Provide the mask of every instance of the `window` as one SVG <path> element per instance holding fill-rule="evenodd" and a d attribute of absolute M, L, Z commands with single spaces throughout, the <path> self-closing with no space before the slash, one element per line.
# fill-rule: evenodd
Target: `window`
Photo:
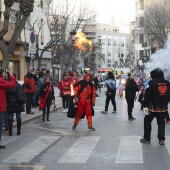
<path fill-rule="evenodd" d="M 43 0 L 40 0 L 40 6 L 43 10 Z"/>
<path fill-rule="evenodd" d="M 139 42 L 140 44 L 144 42 L 144 34 L 139 34 Z"/>
<path fill-rule="evenodd" d="M 105 39 L 102 39 L 102 45 L 105 45 Z"/>
<path fill-rule="evenodd" d="M 124 54 L 121 54 L 122 59 L 124 56 Z"/>
<path fill-rule="evenodd" d="M 108 64 L 112 63 L 111 62 L 111 59 L 108 59 Z"/>
<path fill-rule="evenodd" d="M 117 47 L 116 46 L 116 41 L 113 41 L 113 46 Z"/>
<path fill-rule="evenodd" d="M 124 42 L 121 42 L 121 47 L 124 47 Z"/>
<path fill-rule="evenodd" d="M 111 56 L 111 52 L 108 52 L 108 56 Z"/>
<path fill-rule="evenodd" d="M 140 60 L 141 59 L 143 59 L 144 55 L 144 50 L 140 50 L 139 53 Z"/>
<path fill-rule="evenodd" d="M 108 39 L 107 41 L 107 45 L 110 46 L 111 46 L 111 39 Z"/>
<path fill-rule="evenodd" d="M 139 27 L 144 27 L 144 17 L 139 17 Z"/>
<path fill-rule="evenodd" d="M 144 10 L 144 0 L 140 0 L 139 8 L 140 10 Z"/>

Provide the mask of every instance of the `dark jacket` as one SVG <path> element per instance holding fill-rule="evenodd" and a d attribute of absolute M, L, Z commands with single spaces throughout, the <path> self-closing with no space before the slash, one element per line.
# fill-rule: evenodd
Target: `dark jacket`
<path fill-rule="evenodd" d="M 20 104 L 17 99 L 17 89 L 19 85 L 20 87 L 21 88 L 22 88 L 20 84 L 17 82 L 16 86 L 15 87 L 15 88 L 10 89 L 6 90 L 7 107 L 7 109 L 6 109 L 8 113 L 18 113 L 23 112 L 25 111 L 24 106 L 24 104 Z"/>
<path fill-rule="evenodd" d="M 150 86 L 147 88 L 145 93 L 144 107 L 148 107 L 148 110 L 151 112 L 164 112 L 168 111 L 168 103 L 170 99 L 170 83 L 166 80 L 164 79 L 164 75 L 162 70 L 159 68 L 155 68 L 151 73 L 151 77 L 154 79 L 150 81 L 148 85 Z"/>
<path fill-rule="evenodd" d="M 48 88 L 50 84 L 42 84 L 42 86 L 40 88 L 39 93 L 41 98 L 44 98 L 47 92 Z M 54 98 L 55 100 L 54 93 L 54 89 L 52 85 L 51 86 L 51 90 L 48 95 L 46 99 L 47 102 L 51 102 Z"/>
<path fill-rule="evenodd" d="M 128 98 L 133 98 L 134 99 L 136 95 L 136 92 L 139 91 L 139 88 L 136 83 L 133 79 L 128 78 L 126 83 L 125 90 L 125 97 Z"/>
<path fill-rule="evenodd" d="M 33 74 L 27 73 L 24 78 L 24 92 L 29 93 L 34 93 L 36 91 L 35 84 L 35 79 Z"/>

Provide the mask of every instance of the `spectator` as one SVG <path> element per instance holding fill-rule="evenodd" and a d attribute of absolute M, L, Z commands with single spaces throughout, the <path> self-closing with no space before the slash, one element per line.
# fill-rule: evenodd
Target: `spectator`
<path fill-rule="evenodd" d="M 42 120 L 45 121 L 45 116 L 47 112 L 47 115 L 46 120 L 49 121 L 50 121 L 49 116 L 50 110 L 50 106 L 52 102 L 52 100 L 55 100 L 54 95 L 54 89 L 50 81 L 50 77 L 45 77 L 43 84 L 40 88 L 39 92 L 41 99 L 45 99 L 45 108 L 43 110 L 43 116 Z"/>
<path fill-rule="evenodd" d="M 128 118 L 128 119 L 132 121 L 132 120 L 136 120 L 135 119 L 132 115 L 132 111 L 134 106 L 134 100 L 136 96 L 136 92 L 139 91 L 139 87 L 138 86 L 134 80 L 134 74 L 129 74 L 129 78 L 127 80 L 125 87 L 125 97 L 127 102 Z"/>
<path fill-rule="evenodd" d="M 31 111 L 31 106 L 34 92 L 36 91 L 35 85 L 35 81 L 33 73 L 33 68 L 31 67 L 29 67 L 28 71 L 24 78 L 24 91 L 26 95 L 26 114 L 33 114 L 35 113 Z"/>
<path fill-rule="evenodd" d="M 58 88 L 60 89 L 61 98 L 62 96 L 63 108 L 64 108 L 63 113 L 68 112 L 68 108 L 71 94 L 71 90 L 70 86 L 71 84 L 69 80 L 68 81 L 68 77 L 66 73 L 65 75 L 64 73 L 63 78 L 58 84 Z"/>
<path fill-rule="evenodd" d="M 17 135 L 20 135 L 21 131 L 21 112 L 24 112 L 25 111 L 24 107 L 24 103 L 20 103 L 18 100 L 18 96 L 17 93 L 20 92 L 22 94 L 24 94 L 22 86 L 17 82 L 16 81 L 16 85 L 15 87 L 11 89 L 7 89 L 6 91 L 7 103 L 8 122 L 9 128 L 9 136 L 12 136 L 13 135 L 12 131 L 13 121 L 14 113 L 16 113 L 17 125 Z M 14 74 L 14 75 L 16 79 L 16 74 Z"/>
<path fill-rule="evenodd" d="M 10 79 L 11 80 L 7 81 L 4 79 L 5 75 L 5 74 L 4 70 L 0 69 L 0 94 L 1 98 L 0 107 L 0 140 L 1 142 L 1 137 L 3 125 L 3 121 L 4 113 L 6 110 L 6 97 L 5 90 L 8 89 L 14 88 L 16 85 L 15 77 L 13 75 L 13 70 L 11 66 L 8 71 L 9 73 Z M 5 146 L 1 145 L 0 144 L 0 149 L 5 148 Z"/>

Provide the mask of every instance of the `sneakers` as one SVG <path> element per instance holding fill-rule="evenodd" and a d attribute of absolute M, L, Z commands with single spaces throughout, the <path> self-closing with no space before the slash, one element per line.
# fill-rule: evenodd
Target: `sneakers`
<path fill-rule="evenodd" d="M 141 141 L 139 142 L 149 144 L 150 142 L 151 141 L 144 139 L 146 138 L 143 138 L 139 140 Z"/>
<path fill-rule="evenodd" d="M 95 131 L 95 127 L 94 129 L 91 125 L 90 127 L 89 125 L 88 130 L 93 131 Z"/>
<path fill-rule="evenodd" d="M 106 114 L 109 112 L 104 110 L 102 111 L 101 112 L 101 113 Z"/>
<path fill-rule="evenodd" d="M 116 113 L 115 109 L 114 111 L 113 109 L 112 113 Z"/>
<path fill-rule="evenodd" d="M 127 118 L 131 121 L 135 120 L 137 118 L 131 117 Z"/>
<path fill-rule="evenodd" d="M 63 109 L 63 113 L 66 113 L 67 111 L 67 109 Z"/>
<path fill-rule="evenodd" d="M 165 145 L 165 141 L 164 140 L 160 140 L 159 143 L 161 145 Z"/>
<path fill-rule="evenodd" d="M 76 125 L 73 125 L 72 130 L 75 130 L 76 129 Z"/>

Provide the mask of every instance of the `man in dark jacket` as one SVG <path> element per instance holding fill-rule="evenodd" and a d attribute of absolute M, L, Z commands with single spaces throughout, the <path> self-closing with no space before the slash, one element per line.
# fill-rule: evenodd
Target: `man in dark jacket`
<path fill-rule="evenodd" d="M 144 104 L 143 102 L 144 108 L 145 117 L 144 120 L 144 135 L 142 139 L 139 141 L 142 143 L 150 143 L 151 135 L 151 123 L 154 118 L 155 117 L 156 117 L 158 126 L 158 137 L 159 143 L 160 145 L 164 145 L 165 137 L 165 115 L 168 110 L 168 104 L 170 97 L 169 98 L 170 92 L 170 83 L 166 80 L 164 79 L 164 75 L 162 70 L 160 68 L 156 68 L 150 73 L 151 75 L 152 80 L 149 82 L 148 87 L 146 90 L 144 98 Z"/>
<path fill-rule="evenodd" d="M 134 105 L 134 100 L 136 95 L 136 91 L 140 90 L 139 89 L 139 88 L 135 81 L 134 80 L 134 74 L 129 74 L 129 78 L 127 80 L 125 88 L 125 96 L 127 103 L 128 117 L 130 121 L 134 120 L 136 119 L 132 116 L 132 112 Z"/>
<path fill-rule="evenodd" d="M 8 81 L 4 79 L 5 75 L 5 74 L 4 70 L 0 69 L 0 95 L 1 99 L 0 106 L 0 140 L 1 142 L 1 137 L 3 125 L 3 121 L 4 113 L 6 110 L 6 97 L 5 90 L 7 89 L 14 88 L 16 85 L 15 77 L 13 75 L 13 69 L 11 68 L 10 67 L 8 71 L 9 71 L 10 80 Z M 5 146 L 0 145 L 0 149 L 5 148 Z"/>
<path fill-rule="evenodd" d="M 110 100 L 112 101 L 113 109 L 112 113 L 116 113 L 116 103 L 115 99 L 116 91 L 116 81 L 112 72 L 109 72 L 108 75 L 108 80 L 107 80 L 104 82 L 102 83 L 105 84 L 107 87 L 106 97 L 105 106 L 105 110 L 100 113 L 102 113 L 107 114 L 108 112 L 108 108 Z"/>
<path fill-rule="evenodd" d="M 31 111 L 31 106 L 34 92 L 36 91 L 35 85 L 35 81 L 33 73 L 33 68 L 31 67 L 29 67 L 28 71 L 24 78 L 24 91 L 26 95 L 26 114 L 33 114 L 35 113 Z"/>

